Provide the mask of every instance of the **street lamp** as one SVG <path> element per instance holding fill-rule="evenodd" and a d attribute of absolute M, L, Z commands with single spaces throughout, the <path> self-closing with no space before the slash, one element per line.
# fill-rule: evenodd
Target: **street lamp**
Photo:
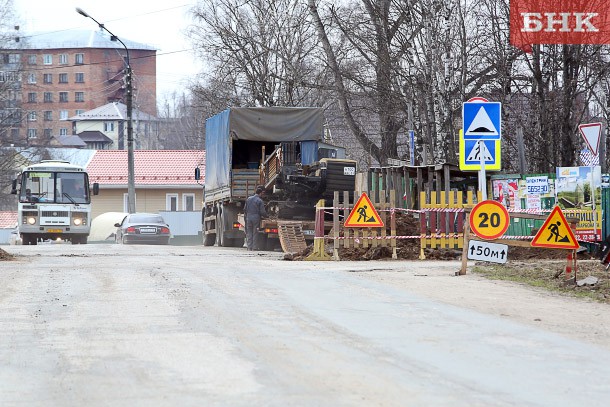
<path fill-rule="evenodd" d="M 126 53 L 126 57 L 124 60 L 126 70 L 125 79 L 126 93 L 127 127 L 128 170 L 128 213 L 135 213 L 135 175 L 133 137 L 132 114 L 133 99 L 132 78 L 132 71 L 130 63 L 129 50 L 123 41 L 109 30 L 101 23 L 81 9 L 77 7 L 76 11 L 83 16 L 89 18 L 95 22 L 101 29 L 106 31 L 110 36 L 111 41 L 119 41 L 121 45 L 125 48 Z"/>

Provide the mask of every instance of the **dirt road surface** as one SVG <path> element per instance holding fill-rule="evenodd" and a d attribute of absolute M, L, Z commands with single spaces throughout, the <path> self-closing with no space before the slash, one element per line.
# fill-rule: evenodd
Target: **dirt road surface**
<path fill-rule="evenodd" d="M 0 406 L 486 406 L 606 406 L 610 397 L 610 306 L 561 296 L 507 282 L 489 281 L 472 274 L 456 277 L 458 261 L 286 262 L 279 253 L 248 252 L 243 249 L 159 246 L 73 245 L 5 246 L 16 259 L 0 262 Z"/>

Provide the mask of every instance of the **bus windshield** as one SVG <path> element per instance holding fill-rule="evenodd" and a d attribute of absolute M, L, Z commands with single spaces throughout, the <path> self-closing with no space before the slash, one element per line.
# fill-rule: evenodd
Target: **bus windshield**
<path fill-rule="evenodd" d="M 20 194 L 19 198 L 20 202 L 39 203 L 51 203 L 82 204 L 90 202 L 88 185 L 86 173 L 80 172 L 59 172 L 37 171 L 25 171 L 22 176 Z"/>

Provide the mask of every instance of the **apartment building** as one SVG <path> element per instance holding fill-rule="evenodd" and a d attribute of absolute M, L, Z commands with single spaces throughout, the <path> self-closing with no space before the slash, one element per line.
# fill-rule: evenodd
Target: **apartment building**
<path fill-rule="evenodd" d="M 10 134 L 10 141 L 17 145 L 46 145 L 50 139 L 72 134 L 72 124 L 70 118 L 112 102 L 125 102 L 125 71 L 127 52 L 120 42 L 112 40 L 106 32 L 99 30 L 66 30 L 28 36 L 19 43 L 20 49 L 11 53 L 13 59 L 18 58 L 21 67 L 20 82 L 20 95 L 15 96 L 15 105 L 21 105 L 19 120 L 13 119 L 10 123 L 19 123 L 19 126 L 11 126 L 10 131 L 4 130 L 5 137 Z M 121 38 L 128 50 L 133 74 L 134 108 L 156 117 L 156 48 Z"/>

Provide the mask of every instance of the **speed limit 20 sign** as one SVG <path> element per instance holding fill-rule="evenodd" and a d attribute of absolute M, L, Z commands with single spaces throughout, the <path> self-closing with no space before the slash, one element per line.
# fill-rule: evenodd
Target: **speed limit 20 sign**
<path fill-rule="evenodd" d="M 487 200 L 480 202 L 472 209 L 469 220 L 471 229 L 478 237 L 489 240 L 498 238 L 505 233 L 509 225 L 509 215 L 507 209 L 499 202 L 491 200 Z"/>

